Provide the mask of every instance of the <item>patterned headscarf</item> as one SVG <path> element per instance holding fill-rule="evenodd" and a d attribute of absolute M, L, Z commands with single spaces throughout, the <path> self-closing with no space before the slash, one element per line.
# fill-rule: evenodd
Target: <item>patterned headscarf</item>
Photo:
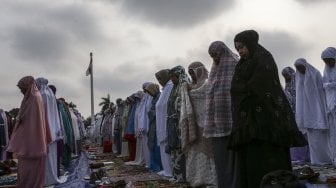
<path fill-rule="evenodd" d="M 296 99 L 296 93 L 295 76 L 295 70 L 293 68 L 289 67 L 285 67 L 282 71 L 282 76 L 287 75 L 292 79 L 288 82 L 286 82 L 285 89 L 285 93 L 291 107 L 294 113 L 295 113 L 295 109 L 296 109 L 295 105 Z"/>
<path fill-rule="evenodd" d="M 181 150 L 186 151 L 190 145 L 198 139 L 201 139 L 198 137 L 199 127 L 204 127 L 204 118 L 202 118 L 202 121 L 197 121 L 198 119 L 197 109 L 200 106 L 196 106 L 200 100 L 204 102 L 201 107 L 203 109 L 202 114 L 204 110 L 205 98 L 205 89 L 204 84 L 208 76 L 208 72 L 204 65 L 200 62 L 194 62 L 189 65 L 188 69 L 193 71 L 195 75 L 196 79 L 191 83 L 185 82 L 181 84 L 180 91 L 180 114 L 179 125 L 181 128 L 180 134 L 181 140 Z M 195 97 L 195 103 L 192 104 L 191 100 L 191 96 Z M 196 93 L 198 94 L 196 98 Z"/>
<path fill-rule="evenodd" d="M 233 76 L 235 67 L 238 61 L 238 56 L 231 51 L 222 41 L 216 41 L 211 44 L 209 48 L 209 52 L 210 56 L 214 56 L 214 54 L 220 54 L 220 64 L 213 63 L 212 66 L 207 84 L 206 103 L 206 109 L 204 135 L 206 137 L 220 137 L 230 135 L 232 127 L 231 102 L 231 97 L 230 92 L 232 76 Z"/>
<path fill-rule="evenodd" d="M 191 88 L 194 89 L 198 88 L 203 85 L 205 81 L 208 77 L 209 72 L 208 71 L 204 65 L 200 62 L 193 62 L 188 66 L 188 70 L 192 70 L 194 73 L 197 79 L 195 83 L 193 79 L 192 83 L 190 85 Z"/>
<path fill-rule="evenodd" d="M 335 110 L 336 106 L 336 66 L 332 67 L 325 65 L 323 77 L 323 85 L 326 92 L 326 96 L 328 111 L 331 112 Z M 321 57 L 322 59 L 331 58 L 335 59 L 336 62 L 336 48 L 332 47 L 328 47 L 322 52 Z"/>
<path fill-rule="evenodd" d="M 185 71 L 185 70 L 182 66 L 178 65 L 180 66 L 176 66 L 171 69 L 170 68 L 169 75 L 174 75 L 178 78 L 179 82 L 179 84 L 183 82 L 189 82 L 189 80 L 188 76 Z"/>

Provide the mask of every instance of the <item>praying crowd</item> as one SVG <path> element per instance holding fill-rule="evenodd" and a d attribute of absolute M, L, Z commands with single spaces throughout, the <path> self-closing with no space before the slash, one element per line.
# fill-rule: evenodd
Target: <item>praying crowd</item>
<path fill-rule="evenodd" d="M 108 147 L 120 157 L 129 157 L 125 164 L 145 166 L 149 171 L 154 172 L 175 182 L 186 182 L 192 187 L 247 188 L 267 187 L 275 183 L 267 175 L 278 170 L 292 172 L 292 162 L 302 162 L 320 165 L 332 164 L 336 166 L 336 48 L 328 47 L 321 52 L 321 62 L 326 64 L 323 75 L 303 58 L 297 59 L 293 64 L 294 68 L 286 66 L 281 72 L 285 82 L 285 88 L 281 84 L 276 63 L 271 53 L 258 43 L 259 35 L 255 30 L 246 30 L 237 34 L 234 39 L 236 54 L 222 41 L 214 41 L 209 46 L 208 52 L 213 61 L 210 72 L 201 61 L 192 62 L 186 69 L 182 66 L 168 67 L 158 70 L 154 75 L 158 83 L 144 82 L 140 90 L 124 98 L 119 98 L 102 112 L 95 115 L 94 123 L 86 133 L 91 142 L 99 146 L 112 142 Z M 18 160 L 18 187 L 42 187 L 46 185 L 57 184 L 60 164 L 67 166 L 72 154 L 80 155 L 80 141 L 86 134 L 83 123 L 83 119 L 78 111 L 67 104 L 64 99 L 55 99 L 56 88 L 48 83 L 47 79 L 28 76 L 19 81 L 18 86 L 24 95 L 16 122 L 8 142 L 7 151 L 12 153 Z M 32 168 L 36 173 L 29 173 Z M 297 181 L 297 188 L 302 185 Z"/>
<path fill-rule="evenodd" d="M 211 43 L 208 52 L 213 60 L 210 73 L 202 62 L 193 62 L 186 68 L 180 66 L 159 70 L 155 74 L 158 83 L 144 82 L 141 90 L 134 93 L 124 99 L 118 98 L 111 110 L 96 117 L 96 124 L 91 129 L 90 133 L 94 142 L 100 143 L 104 140 L 113 137 L 114 152 L 121 157 L 130 156 L 126 165 L 143 165 L 162 176 L 170 177 L 172 181 L 181 182 L 186 182 L 193 187 L 231 187 L 254 188 L 266 186 L 272 183 L 266 175 L 278 170 L 292 172 L 292 163 L 304 162 L 319 165 L 336 164 L 335 132 L 336 80 L 336 71 L 335 67 L 336 49 L 330 46 L 322 52 L 321 61 L 325 63 L 325 70 L 323 75 L 303 58 L 297 59 L 293 64 L 295 68 L 287 67 L 283 69 L 282 74 L 286 84 L 284 89 L 281 85 L 277 67 L 271 53 L 258 43 L 259 36 L 255 30 L 247 30 L 235 35 L 234 44 L 239 56 L 234 53 L 221 41 Z M 111 122 L 109 136 L 106 136 L 107 121 Z M 301 187 L 298 181 L 296 187 Z"/>
<path fill-rule="evenodd" d="M 17 179 L 12 176 L 0 176 L 0 185 L 15 185 L 19 188 L 40 188 L 46 186 L 50 186 L 61 183 L 61 170 L 68 168 L 73 157 L 81 154 L 81 140 L 86 136 L 86 132 L 83 122 L 83 118 L 76 108 L 72 106 L 62 98 L 55 99 L 56 87 L 53 85 L 48 85 L 48 80 L 42 77 L 35 79 L 31 76 L 26 76 L 19 80 L 17 85 L 24 96 L 18 113 L 15 120 L 8 114 L 1 110 L 0 126 L 1 146 L 1 161 L 10 161 L 15 164 L 9 167 L 17 167 Z M 1 168 L 1 175 L 5 175 L 11 173 L 11 169 Z M 11 160 L 17 158 L 17 164 Z"/>

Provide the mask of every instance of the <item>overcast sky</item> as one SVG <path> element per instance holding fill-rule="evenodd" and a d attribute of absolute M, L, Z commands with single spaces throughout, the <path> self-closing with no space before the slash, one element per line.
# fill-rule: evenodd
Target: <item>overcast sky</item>
<path fill-rule="evenodd" d="M 2 0 L 0 8 L 0 41 L 1 67 L 0 108 L 8 111 L 13 108 L 19 107 L 23 97 L 16 85 L 21 77 L 28 75 L 47 78 L 50 84 L 55 84 L 58 90 L 57 97 L 64 97 L 67 101 L 75 103 L 83 116 L 88 117 L 90 113 L 90 76 L 84 76 L 89 63 L 89 53 L 93 51 L 95 113 L 100 110 L 101 97 L 106 97 L 109 93 L 113 102 L 117 97 L 125 98 L 140 89 L 143 82 L 149 81 L 156 82 L 154 74 L 161 69 L 168 68 L 178 65 L 186 67 L 193 61 L 202 61 L 209 70 L 212 62 L 207 52 L 210 43 L 216 40 L 222 40 L 235 52 L 233 41 L 235 34 L 246 29 L 254 29 L 259 33 L 260 43 L 272 53 L 278 65 L 279 71 L 286 66 L 293 66 L 294 61 L 299 58 L 305 58 L 322 72 L 324 65 L 320 58 L 321 51 L 330 46 L 336 47 L 335 0 L 196 0 L 59 0 L 55 1 L 37 0 Z"/>

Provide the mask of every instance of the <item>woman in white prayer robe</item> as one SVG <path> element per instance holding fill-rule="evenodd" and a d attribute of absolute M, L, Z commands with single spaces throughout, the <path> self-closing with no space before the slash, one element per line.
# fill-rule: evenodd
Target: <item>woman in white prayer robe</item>
<path fill-rule="evenodd" d="M 330 152 L 329 150 L 328 143 L 329 127 L 327 119 L 326 101 L 325 94 L 323 87 L 322 77 L 319 71 L 311 65 L 305 60 L 305 59 L 301 58 L 296 60 L 294 64 L 296 68 L 296 115 L 296 121 L 298 126 L 301 131 L 306 131 L 308 139 L 310 154 L 311 163 L 319 165 L 331 164 Z"/>
<path fill-rule="evenodd" d="M 145 89 L 149 84 L 150 86 L 151 82 L 147 82 L 142 85 L 144 93 L 144 95 L 141 102 L 138 117 L 138 137 L 141 138 L 142 150 L 143 155 L 145 163 L 146 168 L 149 168 L 151 163 L 150 160 L 150 152 L 148 146 L 148 136 L 147 138 L 149 120 L 148 117 L 148 113 L 151 107 L 151 103 L 153 98 L 150 94 L 145 91 Z"/>
<path fill-rule="evenodd" d="M 165 149 L 167 144 L 167 138 L 166 134 L 167 126 L 167 109 L 168 101 L 173 85 L 172 81 L 170 81 L 169 73 L 169 69 L 163 69 L 156 73 L 155 75 L 158 81 L 163 88 L 160 96 L 156 104 L 156 125 L 157 139 L 157 143 L 160 147 L 161 163 L 162 163 L 163 171 L 158 172 L 159 175 L 168 176 L 168 177 L 172 177 L 172 164 L 170 154 L 166 153 Z"/>
<path fill-rule="evenodd" d="M 336 70 L 335 66 L 336 56 L 336 48 L 332 47 L 328 47 L 322 52 L 321 57 L 325 64 L 324 72 L 323 77 L 323 87 L 325 90 L 326 95 L 327 111 L 328 118 L 329 124 L 329 144 L 331 159 L 333 164 L 336 165 Z"/>
<path fill-rule="evenodd" d="M 62 134 L 60 121 L 56 98 L 52 91 L 48 86 L 48 80 L 44 78 L 37 78 L 36 83 L 43 99 L 45 110 L 46 108 L 46 114 L 49 126 L 51 137 L 51 142 L 48 146 L 48 153 L 45 163 L 46 161 L 45 170 L 45 186 L 47 186 L 60 183 L 61 182 L 58 178 L 57 173 L 57 141 L 61 139 L 62 139 Z"/>

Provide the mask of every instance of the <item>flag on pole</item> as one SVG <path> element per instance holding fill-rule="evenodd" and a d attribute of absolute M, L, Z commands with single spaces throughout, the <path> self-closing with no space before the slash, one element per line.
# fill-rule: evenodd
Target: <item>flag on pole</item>
<path fill-rule="evenodd" d="M 86 71 L 86 76 L 88 76 L 92 74 L 92 51 L 90 54 L 90 63 Z"/>
<path fill-rule="evenodd" d="M 91 74 L 92 70 L 92 62 L 90 62 L 89 66 L 86 71 L 86 76 L 89 76 Z"/>

